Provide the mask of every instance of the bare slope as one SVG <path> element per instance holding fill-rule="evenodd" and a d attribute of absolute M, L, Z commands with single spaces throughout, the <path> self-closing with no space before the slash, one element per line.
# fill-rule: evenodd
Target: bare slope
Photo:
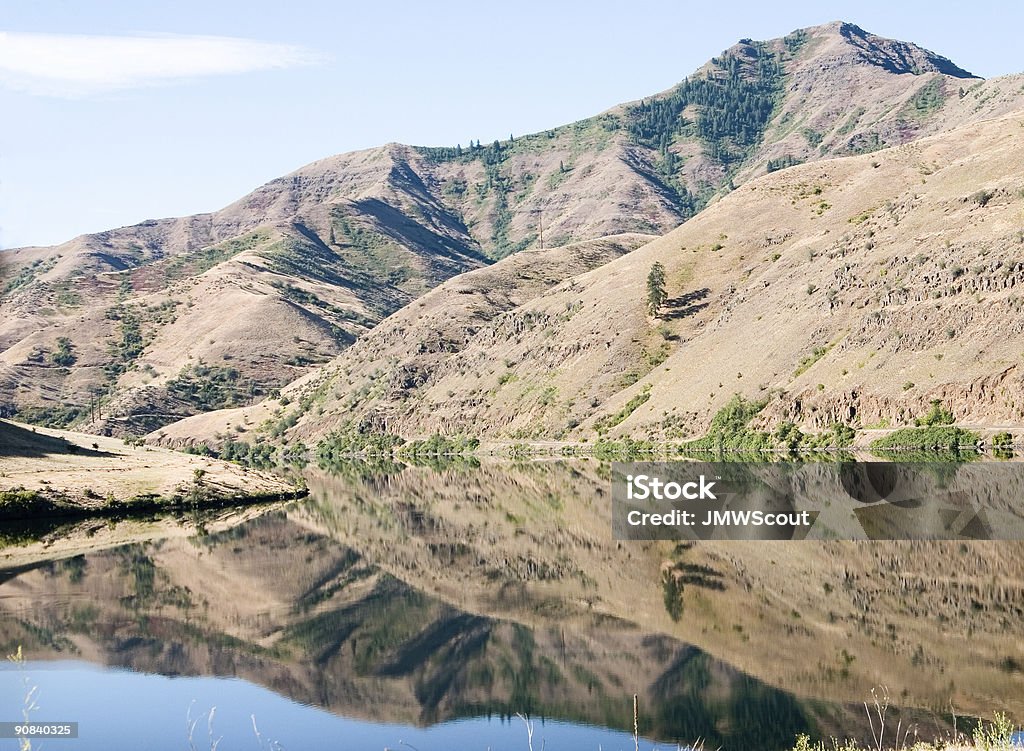
<path fill-rule="evenodd" d="M 447 148 L 415 148 L 395 144 L 318 161 L 276 180 L 216 213 L 150 222 L 79 238 L 58 247 L 4 251 L 0 297 L 0 413 L 99 432 L 140 433 L 196 412 L 250 403 L 329 359 L 386 316 L 445 279 L 523 248 L 554 245 L 621 232 L 664 233 L 736 183 L 785 164 L 871 150 L 1004 111 L 1021 100 L 1020 82 L 1012 78 L 982 83 L 945 59 L 911 44 L 878 38 L 844 22 L 798 31 L 782 40 L 736 44 L 672 90 L 567 126 L 508 141 Z"/>
<path fill-rule="evenodd" d="M 356 427 L 366 435 L 391 432 L 397 409 L 395 403 L 403 403 L 413 394 L 423 392 L 465 348 L 514 310 L 576 275 L 600 267 L 653 239 L 650 235 L 613 235 L 557 248 L 522 251 L 490 266 L 454 278 L 388 318 L 372 336 L 355 342 L 348 356 L 310 374 L 284 389 L 280 399 L 269 399 L 251 407 L 210 412 L 165 426 L 153 434 L 154 439 L 175 446 L 220 443 L 229 438 L 245 441 L 281 433 L 310 411 L 335 427 Z M 432 405 L 441 420 L 457 411 L 455 405 Z M 381 409 L 357 409 L 358 403 L 379 398 Z M 329 411 L 324 404 L 337 396 L 345 401 Z M 482 401 L 475 393 L 466 398 Z"/>
<path fill-rule="evenodd" d="M 32 517 L 40 510 L 77 515 L 90 511 L 103 512 L 110 499 L 117 500 L 120 510 L 129 511 L 132 503 L 147 504 L 191 497 L 193 506 L 209 505 L 224 501 L 284 496 L 294 493 L 294 487 L 272 474 L 242 468 L 233 464 L 204 457 L 188 456 L 164 449 L 131 447 L 117 439 L 42 428 L 31 428 L 0 420 L 0 516 L 6 519 Z"/>
<path fill-rule="evenodd" d="M 713 413 L 735 393 L 768 400 L 768 423 L 790 420 L 817 429 L 838 421 L 861 426 L 907 423 L 940 398 L 963 423 L 1018 426 L 1024 419 L 1022 292 L 1024 281 L 1024 179 L 1024 118 L 1019 113 L 874 154 L 795 167 L 751 181 L 676 230 L 623 257 L 569 279 L 483 322 L 467 337 L 456 316 L 454 344 L 411 379 L 400 376 L 413 360 L 409 353 L 446 338 L 446 321 L 430 313 L 429 303 L 473 284 L 473 274 L 449 283 L 417 307 L 385 322 L 313 379 L 285 390 L 295 404 L 290 435 L 308 442 L 334 430 L 398 434 L 408 438 L 442 432 L 510 440 L 587 437 L 597 429 L 641 437 L 677 437 L 702 433 Z M 669 299 L 656 320 L 646 314 L 646 278 L 655 261 L 665 266 Z M 488 286 L 474 286 L 470 293 L 486 297 Z"/>
<path fill-rule="evenodd" d="M 339 169 L 346 187 L 363 196 L 354 202 L 337 193 L 342 188 L 281 181 L 214 215 L 162 221 L 81 238 L 53 249 L 25 249 L 4 254 L 23 263 L 7 284 L 0 306 L 0 392 L 6 411 L 54 424 L 74 422 L 89 430 L 140 434 L 168 421 L 217 406 L 247 403 L 336 355 L 367 328 L 446 278 L 488 262 L 453 219 L 423 207 L 418 221 L 380 207 L 372 194 L 385 189 L 391 163 L 387 149 L 347 156 Z"/>

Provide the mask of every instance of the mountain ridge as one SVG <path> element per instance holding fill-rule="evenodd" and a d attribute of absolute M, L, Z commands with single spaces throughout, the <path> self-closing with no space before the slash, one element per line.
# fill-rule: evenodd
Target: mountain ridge
<path fill-rule="evenodd" d="M 766 42 L 742 41 L 666 92 L 554 129 L 493 144 L 446 148 L 390 145 L 324 158 L 267 183 L 216 213 L 154 221 L 77 238 L 60 246 L 2 251 L 7 277 L 0 296 L 0 413 L 49 424 L 122 434 L 150 432 L 175 419 L 218 406 L 240 406 L 265 396 L 339 354 L 381 320 L 447 279 L 529 247 L 561 245 L 620 233 L 662 234 L 756 175 L 797 163 L 875 150 L 1024 105 L 1018 79 L 967 80 L 965 71 L 915 45 L 879 38 L 837 21 Z M 864 62 L 865 47 L 879 59 Z M 59 354 L 70 345 L 72 358 Z"/>

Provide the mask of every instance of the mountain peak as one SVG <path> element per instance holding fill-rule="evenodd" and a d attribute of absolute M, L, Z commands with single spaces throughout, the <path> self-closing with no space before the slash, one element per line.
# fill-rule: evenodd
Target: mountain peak
<path fill-rule="evenodd" d="M 930 73 L 939 73 L 957 78 L 979 78 L 970 72 L 959 67 L 949 59 L 913 43 L 883 37 L 867 31 L 853 23 L 839 20 L 829 23 L 797 30 L 782 40 L 791 48 L 802 47 L 808 42 L 816 42 L 808 48 L 807 54 L 813 57 L 824 56 L 830 57 L 839 56 L 880 67 L 891 73 L 919 75 Z"/>

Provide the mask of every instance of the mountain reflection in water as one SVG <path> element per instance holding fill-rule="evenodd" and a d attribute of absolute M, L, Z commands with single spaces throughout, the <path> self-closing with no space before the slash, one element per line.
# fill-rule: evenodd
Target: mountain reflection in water
<path fill-rule="evenodd" d="M 655 543 L 617 545 L 609 541 L 607 470 L 597 465 L 550 465 L 374 470 L 358 466 L 343 474 L 309 473 L 311 498 L 219 532 L 117 546 L 8 571 L 0 587 L 0 638 L 8 653 L 23 645 L 28 659 L 72 659 L 164 676 L 224 676 L 241 678 L 289 699 L 351 719 L 423 727 L 462 718 L 523 715 L 631 732 L 633 694 L 639 696 L 641 736 L 671 743 L 703 739 L 708 748 L 791 748 L 797 733 L 865 737 L 867 733 L 856 657 L 823 666 L 815 653 L 745 657 L 736 644 L 763 651 L 757 635 L 758 620 L 776 630 L 775 614 L 754 607 L 766 595 L 745 589 L 735 573 L 694 551 Z M 684 562 L 683 614 L 673 621 L 661 576 L 667 561 Z M 926 737 L 947 727 L 937 713 L 907 693 L 893 698 L 924 708 L 903 713 Z M 742 657 L 742 669 L 693 645 L 702 634 L 710 647 L 718 643 Z M 794 639 L 820 638 L 800 621 L 787 624 Z M 780 659 L 789 670 L 756 678 L 747 664 L 765 672 Z M 746 623 L 733 608 L 736 601 L 747 605 Z M 831 652 L 854 645 L 836 642 Z"/>

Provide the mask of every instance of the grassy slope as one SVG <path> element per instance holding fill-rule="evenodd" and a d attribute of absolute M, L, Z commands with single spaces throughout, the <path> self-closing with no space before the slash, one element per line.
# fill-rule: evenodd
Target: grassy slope
<path fill-rule="evenodd" d="M 285 391 L 293 401 L 308 400 L 308 408 L 290 434 L 307 441 L 349 422 L 410 437 L 459 432 L 492 439 L 523 440 L 590 437 L 598 424 L 612 424 L 611 434 L 665 439 L 697 435 L 734 392 L 769 402 L 762 420 L 770 426 L 787 419 L 818 429 L 840 420 L 868 428 L 908 424 L 938 398 L 965 424 L 1018 426 L 1024 418 L 1024 386 L 1019 363 L 1024 344 L 1019 315 L 1024 292 L 1024 242 L 1018 226 L 1024 203 L 1022 117 L 1009 116 L 875 154 L 796 167 L 750 182 L 671 233 L 623 257 L 549 288 L 496 316 L 475 322 L 468 337 L 459 317 L 432 316 L 430 304 L 456 292 L 486 299 L 489 286 L 473 284 L 474 275 L 454 280 L 430 298 L 382 324 L 313 379 L 297 383 Z M 655 260 L 665 266 L 669 301 L 656 321 L 645 314 L 646 276 Z M 428 361 L 410 355 L 452 330 L 458 343 Z M 189 423 L 173 430 L 204 436 L 225 417 L 209 416 L 206 430 Z M 410 363 L 419 365 L 417 379 L 397 378 Z"/>
<path fill-rule="evenodd" d="M 451 359 L 481 336 L 487 336 L 495 324 L 507 319 L 512 311 L 571 277 L 620 257 L 652 238 L 644 235 L 618 235 L 561 247 L 523 251 L 488 267 L 454 278 L 392 316 L 373 336 L 354 343 L 351 356 L 323 368 L 284 390 L 281 400 L 266 400 L 250 408 L 210 412 L 156 430 L 153 437 L 172 445 L 187 445 L 203 441 L 216 445 L 233 434 L 246 441 L 258 436 L 267 437 L 283 419 L 303 425 L 314 419 L 330 430 L 346 428 L 352 423 L 366 426 L 370 432 L 386 432 L 400 414 L 413 406 L 409 398 L 435 381 L 437 371 L 446 372 Z M 482 403 L 484 394 L 470 393 L 463 398 Z M 458 414 L 451 403 L 437 417 Z M 327 410 L 337 393 L 344 400 L 334 409 Z M 560 313 L 568 318 L 576 311 L 568 309 Z"/>
<path fill-rule="evenodd" d="M 34 517 L 41 509 L 49 513 L 65 514 L 102 513 L 115 501 L 119 510 L 130 512 L 132 506 L 171 501 L 198 506 L 233 500 L 240 501 L 289 495 L 295 491 L 292 485 L 270 474 L 207 458 L 190 456 L 163 449 L 129 447 L 119 439 L 24 426 L 0 420 L 0 514 L 5 518 Z"/>

